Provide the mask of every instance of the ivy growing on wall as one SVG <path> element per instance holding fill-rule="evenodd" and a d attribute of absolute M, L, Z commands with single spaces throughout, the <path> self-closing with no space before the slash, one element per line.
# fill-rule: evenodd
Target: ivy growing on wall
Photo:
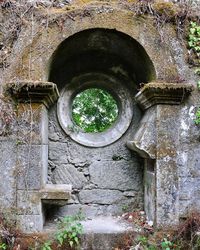
<path fill-rule="evenodd" d="M 197 74 L 200 76 L 200 25 L 199 25 L 195 22 L 190 22 L 190 27 L 189 32 L 188 43 L 189 47 L 193 52 L 195 57 L 194 62 L 194 66 L 196 67 L 195 72 Z M 198 87 L 200 87 L 200 79 L 198 82 Z"/>
<path fill-rule="evenodd" d="M 197 86 L 200 91 L 200 25 L 196 22 L 191 21 L 190 24 L 188 40 L 188 44 L 190 49 L 193 54 L 194 59 L 193 60 L 193 65 L 195 69 L 195 73 L 199 76 L 199 80 L 197 82 Z M 196 117 L 194 121 L 196 125 L 200 124 L 200 108 L 199 106 L 195 114 Z"/>

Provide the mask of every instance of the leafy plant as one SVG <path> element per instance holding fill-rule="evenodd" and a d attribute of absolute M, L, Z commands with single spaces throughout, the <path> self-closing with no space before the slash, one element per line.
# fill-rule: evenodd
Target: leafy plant
<path fill-rule="evenodd" d="M 188 44 L 190 49 L 192 50 L 195 55 L 196 59 L 195 66 L 197 66 L 197 67 L 194 72 L 198 75 L 200 76 L 200 25 L 196 24 L 198 23 L 196 22 L 191 21 L 190 24 L 188 40 Z M 195 115 L 196 117 L 194 121 L 196 125 L 200 124 L 200 107 L 199 107 L 196 112 Z M 197 88 L 200 89 L 200 80 L 198 80 L 197 84 Z"/>
<path fill-rule="evenodd" d="M 7 249 L 7 245 L 4 243 L 0 243 L 0 249 L 5 250 Z"/>
<path fill-rule="evenodd" d="M 195 69 L 195 73 L 198 75 L 200 75 L 200 25 L 196 24 L 198 23 L 196 22 L 191 21 L 190 24 L 188 39 L 188 43 L 189 47 L 192 51 L 193 52 L 195 57 L 196 57 L 196 60 L 194 64 L 194 65 L 198 67 Z M 198 81 L 198 88 L 200 84 L 200 81 Z"/>
<path fill-rule="evenodd" d="M 162 243 L 161 241 L 161 245 L 162 249 L 167 250 L 173 249 L 170 247 L 173 247 L 173 243 L 170 241 L 166 239 L 168 238 L 164 238 L 163 241 Z"/>
<path fill-rule="evenodd" d="M 200 91 L 200 79 L 197 83 L 197 86 Z"/>
<path fill-rule="evenodd" d="M 48 242 L 45 242 L 41 248 L 41 250 L 52 250 L 51 246 L 52 242 L 50 241 L 46 241 Z"/>
<path fill-rule="evenodd" d="M 81 219 L 83 219 L 82 215 L 80 214 L 72 216 L 67 216 L 62 219 L 59 223 L 58 227 L 58 231 L 56 234 L 56 240 L 58 241 L 59 245 L 60 246 L 61 246 L 66 243 L 68 243 L 69 244 L 71 248 L 79 245 L 79 237 L 83 232 L 83 227 L 81 223 L 80 222 Z"/>
<path fill-rule="evenodd" d="M 144 236 L 140 236 L 138 239 L 138 240 L 142 245 L 146 245 L 148 242 L 148 238 Z"/>
<path fill-rule="evenodd" d="M 139 236 L 137 240 L 137 245 L 135 247 L 131 247 L 131 249 L 130 250 L 142 249 L 143 250 L 158 250 L 157 246 L 154 244 L 150 244 L 148 238 L 145 236 Z"/>
<path fill-rule="evenodd" d="M 195 114 L 196 119 L 194 121 L 196 125 L 200 124 L 200 108 L 198 108 Z"/>
<path fill-rule="evenodd" d="M 177 245 L 176 245 L 171 241 L 165 237 L 158 240 L 155 235 L 153 238 L 152 236 L 151 241 L 148 237 L 144 236 L 141 236 L 137 238 L 137 245 L 132 247 L 130 250 L 134 250 L 138 249 L 145 250 L 166 250 L 179 249 Z"/>
<path fill-rule="evenodd" d="M 123 204 L 125 205 L 122 205 L 122 212 L 124 212 L 124 213 L 128 211 L 129 210 L 129 206 L 127 204 Z"/>
<path fill-rule="evenodd" d="M 200 49 L 200 24 L 199 26 L 196 22 L 192 22 L 191 20 L 190 24 L 189 35 L 188 40 L 189 38 L 188 43 L 189 47 L 193 49 L 198 55 L 199 57 Z"/>

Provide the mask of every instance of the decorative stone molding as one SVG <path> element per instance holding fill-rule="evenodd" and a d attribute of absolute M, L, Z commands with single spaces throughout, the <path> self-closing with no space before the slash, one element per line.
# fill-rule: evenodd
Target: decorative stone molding
<path fill-rule="evenodd" d="M 145 110 L 154 105 L 160 104 L 177 105 L 181 104 L 185 99 L 193 90 L 193 86 L 189 84 L 177 83 L 167 83 L 151 82 L 150 83 L 143 85 L 145 86 L 139 91 L 135 97 L 136 102 L 137 102 L 142 109 Z"/>
<path fill-rule="evenodd" d="M 55 84 L 51 82 L 46 82 L 34 81 L 26 80 L 28 81 L 14 82 L 13 82 L 6 84 L 5 88 L 5 92 L 9 94 L 20 103 L 40 103 L 44 104 L 47 108 L 53 104 L 55 103 L 59 96 L 59 93 L 56 84 Z"/>

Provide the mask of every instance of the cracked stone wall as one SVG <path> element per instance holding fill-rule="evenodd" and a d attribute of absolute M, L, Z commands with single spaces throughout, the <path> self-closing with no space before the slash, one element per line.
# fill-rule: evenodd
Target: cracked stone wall
<path fill-rule="evenodd" d="M 67 205 L 55 212 L 60 215 L 76 213 L 81 208 L 86 216 L 92 216 L 104 214 L 119 214 L 126 210 L 143 209 L 143 161 L 126 147 L 126 142 L 135 129 L 140 116 L 140 112 L 136 110 L 136 119 L 134 119 L 135 125 L 131 125 L 126 134 L 116 142 L 110 145 L 100 148 L 91 148 L 83 146 L 74 141 L 68 136 L 62 130 L 57 119 L 56 108 L 56 104 L 51 110 L 49 116 L 49 165 L 48 174 L 49 182 L 60 184 L 72 184 L 73 188 L 73 193 L 72 198 Z"/>

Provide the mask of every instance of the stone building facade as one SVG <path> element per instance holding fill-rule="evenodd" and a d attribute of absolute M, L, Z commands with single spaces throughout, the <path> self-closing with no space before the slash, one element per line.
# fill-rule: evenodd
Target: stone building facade
<path fill-rule="evenodd" d="M 149 12 L 139 13 L 137 8 L 131 2 L 121 1 L 89 1 L 88 3 L 70 4 L 61 8 L 36 8 L 29 25 L 23 25 L 7 59 L 9 66 L 1 69 L 1 82 L 5 92 L 14 102 L 17 112 L 9 111 L 13 116 L 9 125 L 10 131 L 0 135 L 0 160 L 0 206 L 2 211 L 15 214 L 21 229 L 28 231 L 42 231 L 45 222 L 59 216 L 77 213 L 80 209 L 88 218 L 100 215 L 118 215 L 124 211 L 145 210 L 148 217 L 157 226 L 174 226 L 190 211 L 199 209 L 200 160 L 199 127 L 194 124 L 195 113 L 199 105 L 199 93 L 196 87 L 197 77 L 187 61 L 188 50 L 185 41 L 178 37 L 173 23 L 165 22 L 161 28 Z M 71 104 L 75 95 L 81 91 L 93 87 L 104 88 L 115 97 L 118 103 L 119 116 L 115 124 L 105 132 L 92 134 L 88 134 L 75 129 L 71 116 Z"/>

